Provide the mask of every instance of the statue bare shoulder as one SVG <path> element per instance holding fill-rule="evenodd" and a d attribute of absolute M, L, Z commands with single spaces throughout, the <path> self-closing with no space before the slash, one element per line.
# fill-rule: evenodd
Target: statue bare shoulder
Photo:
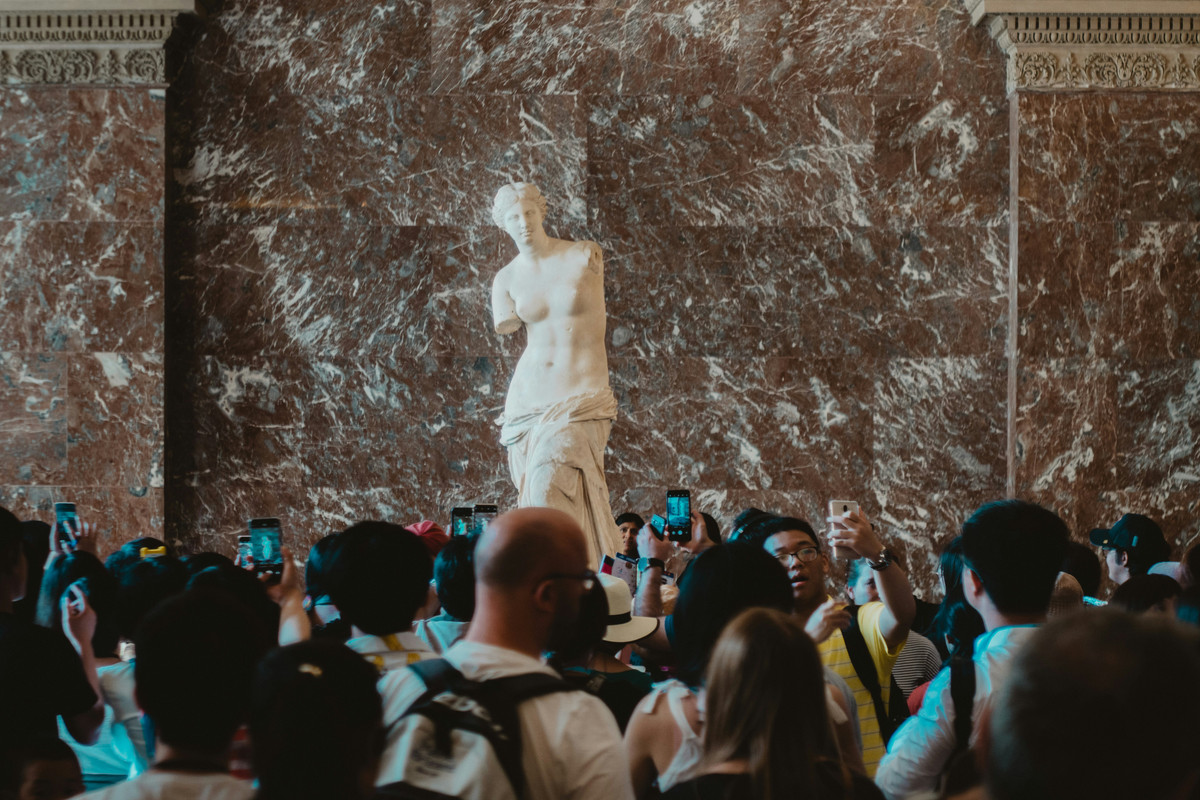
<path fill-rule="evenodd" d="M 578 253 L 587 258 L 587 270 L 592 273 L 598 275 L 603 273 L 603 261 L 602 252 L 597 242 L 584 240 L 571 243 L 570 248 L 571 253 Z"/>

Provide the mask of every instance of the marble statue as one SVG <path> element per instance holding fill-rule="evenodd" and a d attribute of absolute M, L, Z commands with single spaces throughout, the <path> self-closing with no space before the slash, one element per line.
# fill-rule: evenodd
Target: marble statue
<path fill-rule="evenodd" d="M 519 494 L 519 506 L 548 506 L 568 513 L 580 523 L 587 536 L 590 562 L 596 568 L 604 554 L 616 553 L 619 543 L 604 473 L 604 451 L 618 406 L 609 384 L 605 340 L 606 318 L 601 251 L 597 244 L 549 238 L 543 227 L 547 202 L 535 184 L 517 182 L 499 189 L 492 208 L 493 221 L 508 233 L 518 248 L 518 255 L 497 273 L 492 288 L 492 307 L 495 331 L 506 336 L 526 326 L 527 344 L 512 377 L 500 426 L 502 443 L 507 450 L 510 474 Z"/>

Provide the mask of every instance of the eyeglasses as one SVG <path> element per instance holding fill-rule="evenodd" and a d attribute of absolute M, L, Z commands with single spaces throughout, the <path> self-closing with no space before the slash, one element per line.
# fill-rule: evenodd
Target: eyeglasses
<path fill-rule="evenodd" d="M 552 573 L 543 577 L 542 581 L 563 579 L 580 581 L 584 591 L 591 591 L 597 583 L 597 577 L 595 572 L 589 569 L 581 573 L 574 574 L 562 573 Z"/>
<path fill-rule="evenodd" d="M 810 546 L 806 547 L 802 547 L 795 551 L 782 553 L 775 555 L 776 559 L 786 566 L 790 566 L 792 560 L 805 563 L 814 561 L 820 554 L 818 549 Z"/>

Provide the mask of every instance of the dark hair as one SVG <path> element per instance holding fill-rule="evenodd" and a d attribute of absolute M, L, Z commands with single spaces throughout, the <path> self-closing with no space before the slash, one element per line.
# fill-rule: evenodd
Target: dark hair
<path fill-rule="evenodd" d="M 821 541 L 812 526 L 805 520 L 799 518 L 774 516 L 770 519 L 760 521 L 755 525 L 752 540 L 761 547 L 767 539 L 776 534 L 788 531 L 798 531 L 808 534 L 812 539 L 817 549 L 821 550 Z"/>
<path fill-rule="evenodd" d="M 274 632 L 279 630 L 280 608 L 270 597 L 265 586 L 251 571 L 237 567 L 231 562 L 227 565 L 213 566 L 196 573 L 188 580 L 185 589 L 208 588 L 224 591 L 230 594 L 243 606 L 255 615 L 264 629 Z"/>
<path fill-rule="evenodd" d="M 1095 552 L 1094 548 L 1076 541 L 1069 541 L 1067 553 L 1060 567 L 1060 571 L 1070 574 L 1078 581 L 1085 596 L 1097 597 L 1102 577 L 1102 568 L 1101 563 Z"/>
<path fill-rule="evenodd" d="M 212 552 L 202 552 L 184 557 L 181 560 L 190 578 L 205 570 L 213 567 L 230 568 L 237 568 L 232 559 L 223 554 Z"/>
<path fill-rule="evenodd" d="M 169 745 L 217 754 L 227 749 L 237 729 L 247 716 L 255 665 L 269 643 L 268 635 L 254 615 L 227 593 L 212 589 L 195 589 L 165 600 L 145 617 L 136 637 L 135 681 L 138 704 L 154 723 L 156 735 Z"/>
<path fill-rule="evenodd" d="M 758 532 L 761 525 L 777 517 L 778 516 L 752 507 L 745 509 L 735 517 L 728 542 L 732 543 L 739 541 L 748 541 L 759 546 L 765 537 L 759 537 Z"/>
<path fill-rule="evenodd" d="M 590 591 L 584 593 L 580 599 L 578 616 L 574 625 L 563 641 L 557 642 L 557 648 L 551 659 L 551 664 L 558 669 L 575 665 L 584 661 L 593 649 L 602 643 L 607 630 L 608 620 L 608 602 L 603 584 L 598 579 Z"/>
<path fill-rule="evenodd" d="M 631 522 L 635 524 L 638 529 L 642 528 L 646 524 L 642 517 L 635 513 L 631 512 L 625 512 L 615 518 L 615 523 L 618 527 L 626 523 Z"/>
<path fill-rule="evenodd" d="M 1145 575 L 1156 564 L 1169 559 L 1172 551 L 1170 544 L 1164 541 L 1151 540 L 1138 547 L 1130 549 L 1114 548 L 1118 553 L 1124 553 L 1127 557 L 1126 567 L 1131 576 Z"/>
<path fill-rule="evenodd" d="M 385 522 L 359 522 L 340 534 L 332 552 L 329 586 L 330 594 L 343 619 L 368 634 L 383 635 L 409 630 L 416 612 L 425 601 L 432 572 L 431 560 L 424 545 L 417 536 L 398 525 Z"/>
<path fill-rule="evenodd" d="M 150 550 L 166 549 L 165 557 L 177 560 L 178 556 L 174 548 L 162 541 L 152 537 L 140 537 L 127 542 L 107 557 L 105 561 L 105 566 L 119 581 L 121 571 L 127 567 L 138 563 L 143 560 L 141 553 L 143 548 Z"/>
<path fill-rule="evenodd" d="M 83 550 L 56 557 L 44 573 L 40 589 L 37 624 L 55 631 L 62 631 L 61 598 L 70 586 L 78 581 L 97 617 L 96 629 L 91 640 L 96 657 L 115 656 L 119 635 L 116 614 L 117 584 L 95 555 Z"/>
<path fill-rule="evenodd" d="M 23 537 L 21 523 L 13 514 L 0 506 L 0 574 L 6 574 L 15 570 L 23 550 Z"/>
<path fill-rule="evenodd" d="M 46 522 L 39 520 L 25 520 L 20 522 L 23 536 L 24 550 L 27 563 L 27 585 L 23 599 L 14 603 L 13 612 L 16 617 L 32 623 L 36 616 L 44 565 L 49 553 L 49 535 L 52 527 Z"/>
<path fill-rule="evenodd" d="M 25 770 L 34 763 L 68 761 L 74 763 L 78 768 L 78 760 L 72 748 L 59 738 L 37 738 L 0 752 L 0 797 L 17 797 L 24 781 Z"/>
<path fill-rule="evenodd" d="M 381 698 L 376 688 L 378 672 L 359 655 L 340 644 L 310 640 L 271 651 L 259 665 L 255 676 L 250 721 L 254 768 L 260 784 L 257 798 L 364 798 L 374 792 L 371 783 L 384 743 Z"/>
<path fill-rule="evenodd" d="M 118 572 L 112 573 L 117 582 L 116 622 L 120 635 L 132 641 L 143 618 L 161 602 L 183 590 L 187 580 L 186 570 L 178 560 L 169 556 L 158 556 L 124 563 Z M 111 557 L 106 563 L 112 563 Z"/>
<path fill-rule="evenodd" d="M 1131 798 L 1162 800 L 1176 795 L 1195 773 L 1196 753 L 1200 748 L 1200 649 L 1195 633 L 1157 615 L 1137 616 L 1110 609 L 1095 609 L 1051 621 L 1034 633 L 1013 659 L 1010 671 L 991 707 L 986 789 L 992 800 L 1055 800 L 1066 797 L 1112 800 Z"/>
<path fill-rule="evenodd" d="M 1182 591 L 1178 582 L 1169 576 L 1145 574 L 1132 576 L 1125 582 L 1116 588 L 1110 600 L 1110 605 L 1135 613 L 1141 613 L 1155 609 L 1164 610 L 1165 601 L 1178 596 Z"/>
<path fill-rule="evenodd" d="M 475 584 L 473 555 L 477 540 L 468 537 L 458 536 L 451 538 L 438 554 L 433 567 L 433 574 L 438 600 L 444 612 L 461 621 L 468 621 L 473 617 L 475 608 Z"/>
<path fill-rule="evenodd" d="M 715 518 L 706 512 L 700 512 L 700 515 L 704 521 L 707 536 L 713 542 L 717 544 L 722 543 L 722 536 L 720 527 Z"/>
<path fill-rule="evenodd" d="M 330 570 L 331 556 L 334 550 L 338 534 L 333 533 L 325 536 L 316 542 L 310 549 L 305 568 L 305 575 L 306 593 L 314 600 L 321 599 L 330 594 L 327 583 Z"/>
<path fill-rule="evenodd" d="M 929 627 L 924 633 L 942 652 L 943 642 L 948 642 L 950 655 L 972 656 L 974 640 L 985 632 L 985 626 L 981 617 L 966 601 L 962 585 L 963 556 L 962 551 L 962 536 L 956 536 L 944 546 L 940 554 L 939 568 L 945 587 L 945 596 Z"/>
<path fill-rule="evenodd" d="M 1046 614 L 1069 537 L 1067 526 L 1056 514 L 1036 504 L 1019 500 L 1004 500 L 985 504 L 964 523 L 962 531 L 963 556 L 967 566 L 979 577 L 988 596 L 999 612 L 1007 614 Z"/>
<path fill-rule="evenodd" d="M 1200 585 L 1200 543 L 1193 545 L 1184 553 L 1178 571 L 1179 581 L 1184 590 Z"/>
<path fill-rule="evenodd" d="M 791 587 L 786 571 L 778 561 L 759 546 L 743 542 L 707 549 L 693 560 L 683 575 L 673 615 L 674 637 L 673 646 L 681 678 L 690 685 L 697 685 L 703 673 L 713 646 L 728 621 L 747 608 L 762 606 L 790 612 L 793 604 Z"/>

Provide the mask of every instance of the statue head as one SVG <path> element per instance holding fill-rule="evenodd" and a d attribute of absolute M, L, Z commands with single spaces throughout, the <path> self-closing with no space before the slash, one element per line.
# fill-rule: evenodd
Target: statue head
<path fill-rule="evenodd" d="M 492 209 L 492 220 L 500 228 L 505 228 L 504 217 L 506 213 L 511 206 L 524 200 L 530 201 L 536 205 L 543 219 L 547 211 L 547 201 L 535 184 L 524 182 L 512 182 L 501 187 L 495 196 Z"/>

